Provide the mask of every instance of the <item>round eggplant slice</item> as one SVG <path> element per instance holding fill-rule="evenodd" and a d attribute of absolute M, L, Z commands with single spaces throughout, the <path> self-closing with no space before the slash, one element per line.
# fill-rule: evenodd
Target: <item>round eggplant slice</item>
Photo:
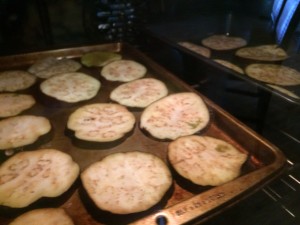
<path fill-rule="evenodd" d="M 193 134 L 201 130 L 206 127 L 209 121 L 210 117 L 209 111 L 205 103 L 200 96 L 194 93 L 190 92 L 184 92 L 167 96 L 153 103 L 146 108 L 144 110 L 141 116 L 140 127 L 150 133 L 154 137 L 160 139 L 169 139 L 173 140 L 179 137 Z"/>
<path fill-rule="evenodd" d="M 159 80 L 152 78 L 143 78 L 126 83 L 119 86 L 112 91 L 110 95 L 110 99 L 117 102 L 122 105 L 130 107 L 144 108 L 155 101 L 161 98 L 166 96 L 168 94 L 168 90 L 165 84 Z"/>
<path fill-rule="evenodd" d="M 86 141 L 103 142 L 109 142 L 117 140 L 123 137 L 127 133 L 131 131 L 134 127 L 135 122 L 135 118 L 133 114 L 125 107 L 118 104 L 100 103 L 95 103 L 97 104 L 92 104 L 81 107 L 71 114 L 68 120 L 67 127 L 75 132 L 75 137 L 82 140 Z"/>

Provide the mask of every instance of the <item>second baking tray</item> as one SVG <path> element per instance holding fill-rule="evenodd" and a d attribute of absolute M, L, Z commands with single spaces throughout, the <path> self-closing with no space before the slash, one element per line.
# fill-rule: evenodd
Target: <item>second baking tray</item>
<path fill-rule="evenodd" d="M 241 176 L 234 180 L 218 187 L 203 187 L 191 184 L 173 173 L 174 184 L 162 201 L 147 211 L 128 215 L 117 215 L 100 210 L 94 205 L 85 192 L 79 178 L 68 191 L 61 196 L 54 198 L 43 198 L 24 209 L 13 209 L 6 207 L 0 207 L 0 225 L 7 224 L 18 215 L 35 208 L 56 207 L 64 208 L 76 224 L 94 225 L 115 224 L 144 224 L 142 225 L 201 223 L 232 206 L 261 188 L 284 171 L 286 159 L 280 150 L 209 100 L 172 74 L 160 66 L 134 47 L 123 43 L 111 43 L 107 44 L 62 49 L 9 56 L 0 58 L 1 71 L 11 69 L 26 69 L 37 60 L 47 56 L 65 57 L 80 61 L 80 57 L 85 53 L 98 50 L 117 52 L 121 54 L 124 59 L 132 59 L 146 66 L 147 70 L 146 77 L 153 77 L 162 81 L 167 85 L 169 93 L 188 92 L 195 92 L 204 99 L 211 113 L 211 120 L 209 126 L 198 135 L 207 135 L 222 139 L 232 144 L 240 150 L 249 154 L 249 158 L 243 167 Z M 122 83 L 109 81 L 100 76 L 100 68 L 89 68 L 84 66 L 79 70 L 101 80 L 101 88 L 96 97 L 90 100 L 72 104 L 65 104 L 50 98 L 45 98 L 38 88 L 39 82 L 33 87 L 22 92 L 33 94 L 37 101 L 36 105 L 22 114 L 27 114 L 44 116 L 48 118 L 53 126 L 51 136 L 31 146 L 24 147 L 23 151 L 44 148 L 55 148 L 70 154 L 80 166 L 81 171 L 91 164 L 110 154 L 118 152 L 137 151 L 149 152 L 161 158 L 167 163 L 167 147 L 170 142 L 155 140 L 145 134 L 139 127 L 139 120 L 142 109 L 128 109 L 135 115 L 137 123 L 132 133 L 124 141 L 105 144 L 98 143 L 79 142 L 66 131 L 66 124 L 69 115 L 79 107 L 91 103 L 110 102 L 109 95 L 111 91 Z M 7 157 L 1 151 L 1 162 L 5 161 Z"/>

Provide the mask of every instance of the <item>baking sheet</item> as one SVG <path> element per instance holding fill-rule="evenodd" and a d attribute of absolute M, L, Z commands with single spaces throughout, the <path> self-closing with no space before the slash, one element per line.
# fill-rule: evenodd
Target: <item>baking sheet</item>
<path fill-rule="evenodd" d="M 211 120 L 209 125 L 201 134 L 209 135 L 229 142 L 242 151 L 249 153 L 249 158 L 243 167 L 241 176 L 233 181 L 217 187 L 203 187 L 192 184 L 174 174 L 174 183 L 172 187 L 159 203 L 147 211 L 128 215 L 117 215 L 100 210 L 94 205 L 85 192 L 79 178 L 68 191 L 61 196 L 54 198 L 43 198 L 23 209 L 16 209 L 0 206 L 0 225 L 8 224 L 15 217 L 29 210 L 44 207 L 63 207 L 73 219 L 76 224 L 97 225 L 112 224 L 127 224 L 131 223 L 138 224 L 183 224 L 189 222 L 198 224 L 230 207 L 262 187 L 280 174 L 284 169 L 286 160 L 281 151 L 196 91 L 160 66 L 132 46 L 122 43 L 112 43 L 100 45 L 86 46 L 9 56 L 0 58 L 1 71 L 8 69 L 25 69 L 41 57 L 51 56 L 72 58 L 78 60 L 83 53 L 98 50 L 118 52 L 125 58 L 135 60 L 145 65 L 148 69 L 146 77 L 153 77 L 165 82 L 170 93 L 183 92 L 188 91 L 197 93 L 203 97 L 211 113 Z M 100 76 L 99 68 L 88 68 L 83 66 L 80 71 L 91 75 L 99 79 L 102 85 L 98 95 L 90 100 L 72 104 L 62 103 L 42 95 L 38 87 L 39 83 L 29 89 L 21 92 L 33 94 L 37 101 L 36 105 L 21 114 L 28 114 L 46 116 L 50 121 L 53 128 L 51 134 L 34 144 L 18 150 L 32 150 L 40 148 L 56 148 L 71 155 L 75 161 L 79 164 L 82 171 L 90 164 L 112 153 L 137 150 L 152 153 L 163 159 L 167 163 L 166 153 L 168 142 L 155 140 L 140 130 L 138 122 L 142 109 L 129 109 L 134 113 L 137 122 L 133 131 L 123 141 L 105 144 L 82 142 L 76 140 L 66 129 L 66 122 L 70 114 L 79 107 L 87 104 L 99 102 L 110 102 L 109 97 L 110 91 L 122 83 L 109 81 Z M 0 161 L 2 162 L 8 157 L 1 151 Z"/>
<path fill-rule="evenodd" d="M 211 49 L 211 56 L 208 58 L 201 55 L 187 48 L 180 45 L 179 42 L 188 42 L 204 47 L 201 42 L 204 38 L 208 37 L 214 34 L 206 35 L 198 35 L 191 38 L 177 38 L 176 40 L 166 36 L 162 36 L 154 32 L 150 29 L 146 29 L 145 33 L 149 36 L 167 45 L 184 53 L 192 56 L 209 66 L 216 68 L 238 79 L 243 80 L 250 84 L 252 84 L 271 94 L 273 94 L 291 103 L 296 104 L 300 104 L 300 85 L 288 85 L 290 86 L 275 85 L 290 92 L 294 94 L 295 96 L 290 95 L 285 92 L 272 87 L 268 83 L 260 81 L 256 79 L 252 78 L 244 73 L 244 74 L 239 73 L 220 64 L 214 61 L 213 59 L 219 59 L 228 61 L 239 67 L 244 70 L 248 65 L 257 63 L 268 64 L 277 64 L 289 67 L 294 69 L 300 72 L 299 54 L 290 54 L 288 58 L 284 60 L 272 62 L 255 60 L 242 58 L 235 55 L 236 49 L 219 51 Z M 268 41 L 252 40 L 244 47 L 251 47 L 268 44 L 276 44 L 269 37 Z M 244 36 L 234 35 L 233 36 L 243 37 Z"/>

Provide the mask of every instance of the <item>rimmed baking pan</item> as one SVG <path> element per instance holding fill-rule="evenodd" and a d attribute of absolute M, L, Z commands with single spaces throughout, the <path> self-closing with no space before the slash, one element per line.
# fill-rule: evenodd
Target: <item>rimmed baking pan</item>
<path fill-rule="evenodd" d="M 68 191 L 61 196 L 54 198 L 43 198 L 25 208 L 16 209 L 0 206 L 0 224 L 7 224 L 20 214 L 35 208 L 56 207 L 64 208 L 76 224 L 84 224 L 88 225 L 101 224 L 173 224 L 200 223 L 218 214 L 252 194 L 277 177 L 284 171 L 286 159 L 279 149 L 249 128 L 171 73 L 153 61 L 144 54 L 132 46 L 125 43 L 111 43 L 106 44 L 61 49 L 7 56 L 0 58 L 0 67 L 1 71 L 12 69 L 22 69 L 27 70 L 30 65 L 40 58 L 51 56 L 62 58 L 64 57 L 71 58 L 80 62 L 80 57 L 87 52 L 98 51 L 107 51 L 119 53 L 124 58 L 134 60 L 146 66 L 147 70 L 145 77 L 153 77 L 162 81 L 167 85 L 169 93 L 190 92 L 196 93 L 203 98 L 210 112 L 211 117 L 209 125 L 199 135 L 207 135 L 222 139 L 230 143 L 241 151 L 248 153 L 249 157 L 242 169 L 241 175 L 232 181 L 216 187 L 203 187 L 191 184 L 173 173 L 173 185 L 161 202 L 150 209 L 143 212 L 126 215 L 116 215 L 99 209 L 94 205 L 85 192 L 79 178 Z M 79 165 L 82 172 L 90 164 L 114 153 L 136 150 L 151 153 L 159 157 L 168 164 L 167 155 L 167 148 L 169 141 L 163 140 L 159 141 L 148 136 L 139 128 L 139 120 L 143 109 L 129 109 L 134 115 L 137 122 L 133 131 L 123 140 L 117 143 L 105 144 L 79 143 L 66 129 L 67 117 L 79 107 L 87 104 L 99 102 L 111 102 L 108 94 L 121 83 L 109 81 L 100 76 L 101 68 L 82 66 L 81 71 L 94 77 L 101 82 L 101 87 L 97 95 L 92 99 L 74 104 L 61 104 L 43 97 L 39 89 L 39 80 L 34 86 L 23 92 L 30 93 L 36 98 L 37 102 L 33 107 L 21 113 L 48 117 L 53 128 L 51 136 L 31 146 L 18 149 L 22 151 L 33 150 L 41 148 L 56 148 L 69 154 Z M 0 159 L 1 163 L 9 157 L 2 150 Z"/>

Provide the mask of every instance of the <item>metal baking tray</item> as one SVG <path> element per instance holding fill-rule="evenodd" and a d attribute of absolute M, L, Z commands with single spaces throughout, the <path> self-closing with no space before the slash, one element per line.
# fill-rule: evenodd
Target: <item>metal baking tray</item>
<path fill-rule="evenodd" d="M 150 29 L 146 29 L 145 34 L 150 38 L 164 45 L 177 50 L 182 53 L 192 56 L 200 62 L 204 64 L 208 67 L 214 68 L 218 70 L 239 80 L 247 82 L 249 84 L 253 85 L 253 87 L 258 87 L 262 90 L 270 94 L 273 94 L 288 102 L 298 105 L 300 104 L 300 98 L 295 97 L 289 95 L 270 86 L 265 82 L 260 81 L 249 76 L 248 75 L 239 73 L 220 64 L 214 61 L 213 59 L 220 59 L 228 61 L 238 66 L 244 70 L 248 65 L 255 63 L 280 64 L 294 69 L 300 71 L 299 60 L 299 54 L 292 54 L 286 59 L 282 61 L 268 62 L 248 59 L 244 59 L 235 55 L 236 49 L 231 50 L 221 51 L 211 50 L 211 54 L 210 58 L 201 55 L 187 48 L 180 45 L 179 42 L 189 42 L 198 45 L 202 47 L 201 40 L 213 34 L 208 35 L 200 34 L 190 38 L 187 37 L 183 39 L 181 38 L 177 39 L 160 35 L 156 33 Z M 300 96 L 300 85 L 296 85 L 286 86 L 274 85 L 285 89 L 295 94 L 295 95 Z M 257 40 L 251 40 L 246 47 L 257 46 L 263 44 L 276 44 L 270 39 L 263 41 L 259 39 Z"/>
<path fill-rule="evenodd" d="M 132 46 L 125 43 L 112 43 L 105 44 L 61 49 L 7 56 L 0 58 L 0 67 L 1 71 L 9 69 L 26 69 L 38 59 L 48 56 L 65 57 L 79 60 L 84 53 L 97 50 L 119 52 L 125 58 L 135 60 L 145 65 L 148 69 L 146 77 L 154 77 L 166 83 L 170 93 L 183 92 L 193 92 L 199 94 L 205 101 L 211 113 L 211 120 L 209 126 L 199 135 L 204 134 L 223 139 L 234 145 L 240 150 L 249 153 L 249 158 L 243 167 L 241 176 L 234 180 L 218 187 L 203 187 L 192 184 L 174 174 L 174 184 L 162 201 L 150 209 L 143 212 L 127 215 L 117 215 L 97 209 L 83 189 L 79 178 L 67 192 L 57 198 L 43 198 L 25 208 L 16 209 L 0 206 L 0 225 L 8 224 L 12 219 L 21 214 L 32 209 L 44 207 L 63 207 L 73 219 L 76 224 L 94 225 L 109 224 L 141 224 L 145 225 L 166 224 L 199 224 L 240 202 L 278 176 L 285 170 L 286 158 L 279 149 L 202 95 L 178 78 L 153 61 L 143 53 Z M 99 68 L 88 68 L 83 66 L 80 71 L 91 75 L 99 79 L 102 84 L 101 88 L 97 96 L 90 100 L 73 104 L 61 103 L 50 98 L 44 98 L 39 89 L 39 81 L 31 88 L 21 92 L 30 93 L 37 99 L 36 105 L 21 114 L 28 114 L 46 116 L 51 122 L 53 128 L 50 136 L 30 146 L 18 149 L 23 151 L 44 148 L 56 148 L 71 155 L 83 171 L 91 163 L 99 160 L 108 155 L 117 152 L 123 152 L 135 150 L 150 152 L 160 157 L 167 163 L 166 151 L 169 141 L 158 141 L 151 138 L 140 130 L 138 121 L 142 111 L 141 109 L 129 109 L 134 113 L 137 123 L 132 133 L 123 141 L 109 144 L 79 143 L 66 131 L 66 122 L 71 112 L 83 105 L 98 102 L 110 102 L 109 97 L 110 91 L 121 83 L 119 82 L 110 82 L 100 76 Z M 0 152 L 0 162 L 5 161 L 7 157 L 4 152 Z"/>

